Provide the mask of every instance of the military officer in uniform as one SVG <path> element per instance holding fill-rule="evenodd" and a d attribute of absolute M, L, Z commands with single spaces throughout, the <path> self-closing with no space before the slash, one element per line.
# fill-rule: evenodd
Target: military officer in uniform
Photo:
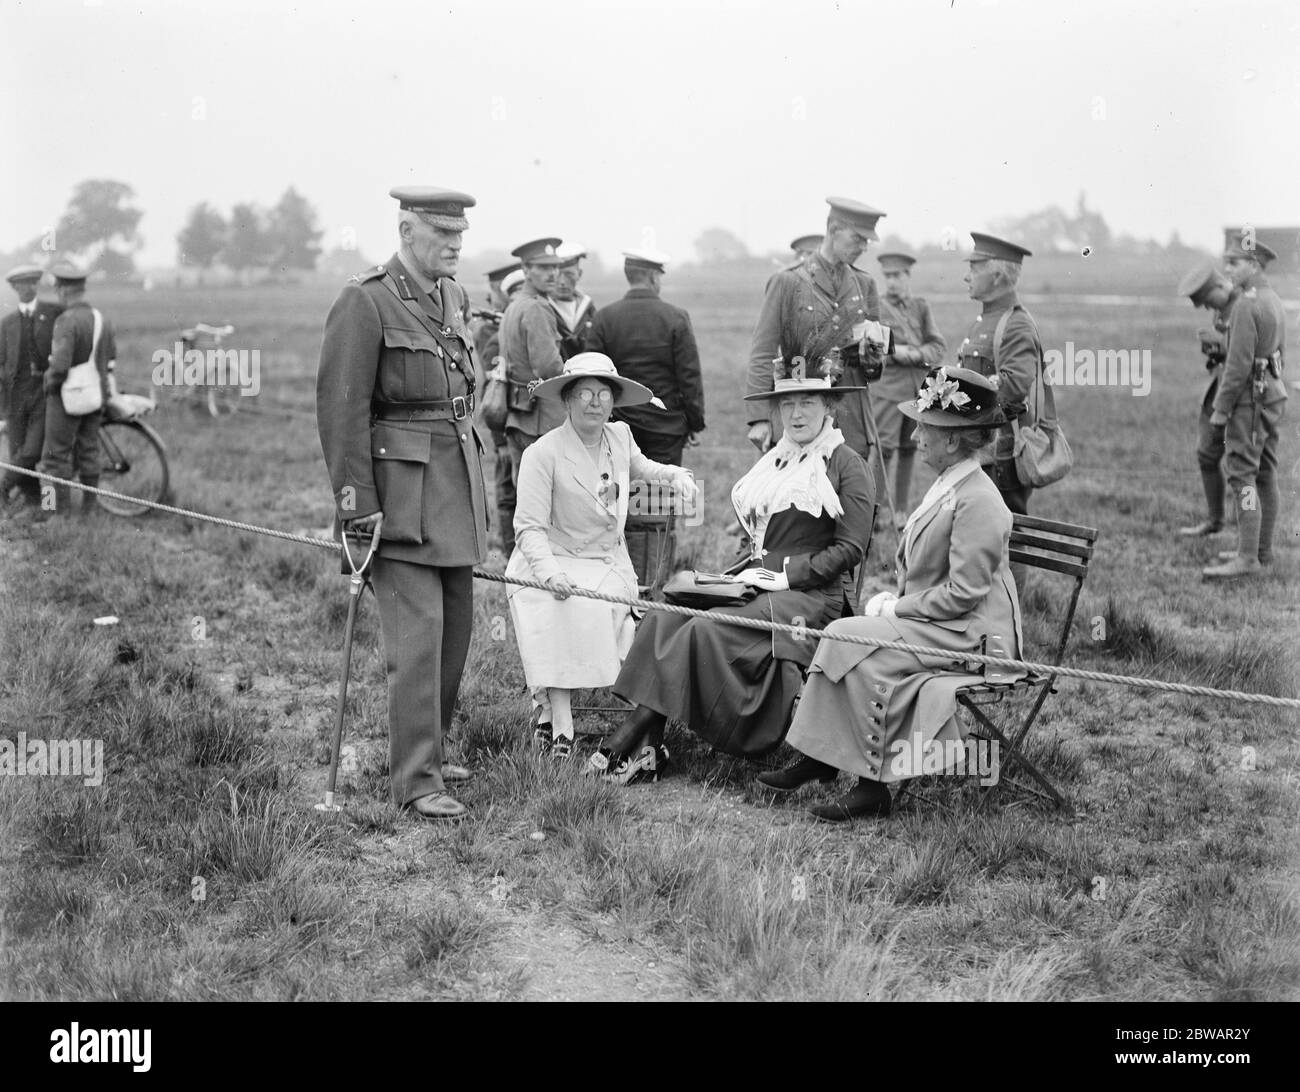
<path fill-rule="evenodd" d="M 520 462 L 524 451 L 542 435 L 563 422 L 563 407 L 533 397 L 531 388 L 541 381 L 559 374 L 563 366 L 557 317 L 547 298 L 555 291 L 560 260 L 557 254 L 561 239 L 546 237 L 522 245 L 511 252 L 521 263 L 525 279 L 523 288 L 505 311 L 500 332 L 501 353 L 506 362 L 510 389 L 506 433 L 510 450 L 513 479 L 517 487 Z"/>
<path fill-rule="evenodd" d="M 1224 428 L 1211 425 L 1210 420 L 1225 357 L 1231 311 L 1239 294 L 1226 276 L 1217 270 L 1212 262 L 1206 261 L 1190 271 L 1179 283 L 1178 294 L 1189 298 L 1194 307 L 1209 310 L 1213 316 L 1213 326 L 1199 331 L 1201 349 L 1211 378 L 1200 409 L 1196 453 L 1207 506 L 1205 520 L 1196 525 L 1180 528 L 1180 535 L 1194 537 L 1215 534 L 1222 530 L 1224 522 L 1225 483 L 1221 466 L 1224 454 Z"/>
<path fill-rule="evenodd" d="M 802 263 L 778 272 L 768 283 L 752 341 L 747 376 L 746 395 L 760 394 L 772 389 L 774 359 L 783 359 L 789 375 L 801 359 L 814 375 L 825 360 L 844 367 L 838 386 L 862 387 L 871 380 L 870 370 L 880 365 L 880 356 L 872 342 L 864 336 L 866 324 L 879 322 L 879 303 L 874 278 L 853 266 L 871 242 L 880 238 L 874 228 L 884 213 L 855 200 L 831 196 L 826 234 L 817 250 Z M 869 392 L 843 397 L 836 411 L 836 423 L 849 447 L 862 455 L 873 472 L 875 496 L 884 496 L 883 462 L 880 458 Z M 750 401 L 748 439 L 762 452 L 773 443 L 772 418 L 761 416 L 765 402 Z"/>
<path fill-rule="evenodd" d="M 1279 429 L 1288 397 L 1283 379 L 1286 319 L 1282 303 L 1263 272 L 1276 254 L 1247 231 L 1234 235 L 1224 254 L 1225 272 L 1241 294 L 1231 313 L 1226 356 L 1210 422 L 1213 427 L 1225 426 L 1225 465 L 1229 494 L 1238 509 L 1238 550 L 1219 564 L 1202 570 L 1206 579 L 1223 580 L 1254 576 L 1272 560 L 1272 539 L 1281 503 L 1277 478 Z"/>
<path fill-rule="evenodd" d="M 791 241 L 790 248 L 794 256 L 794 264 L 800 264 L 806 260 L 819 249 L 824 239 L 824 234 L 816 233 L 801 236 Z"/>
<path fill-rule="evenodd" d="M 971 298 L 982 303 L 982 313 L 974 320 L 958 350 L 958 365 L 998 379 L 998 402 L 1006 420 L 1026 427 L 1037 423 L 1035 383 L 1042 383 L 1043 419 L 1056 419 L 1053 389 L 1045 382 L 1042 365 L 1043 355 L 1038 329 L 1030 313 L 1019 303 L 1016 287 L 1028 249 L 987 234 L 973 232 L 974 249 L 968 259 L 969 270 L 965 278 Z M 1032 488 L 1021 481 L 1015 469 L 1013 429 L 1009 423 L 999 430 L 990 458 L 983 467 L 996 483 L 1005 503 L 1013 513 L 1026 514 Z"/>
<path fill-rule="evenodd" d="M 582 275 L 582 262 L 587 256 L 584 247 L 575 243 L 565 243 L 556 249 L 560 261 L 556 271 L 556 286 L 548 299 L 556 314 L 562 358 L 566 361 L 581 352 L 596 315 L 596 308 L 592 299 L 578 288 Z"/>
<path fill-rule="evenodd" d="M 454 281 L 471 196 L 446 189 L 409 186 L 389 191 L 399 202 L 399 251 L 387 262 L 349 279 L 326 319 L 317 383 L 318 429 L 340 523 L 368 537 L 382 516 L 381 540 L 372 571 L 387 663 L 391 793 L 394 803 L 429 819 L 459 819 L 466 810 L 447 790 L 447 783 L 468 778 L 468 771 L 444 762 L 443 740 L 455 708 L 473 623 L 472 567 L 487 556 L 487 515 L 478 436 L 473 427 L 474 375 L 472 339 L 464 321 L 465 291 Z"/>
<path fill-rule="evenodd" d="M 587 350 L 603 353 L 614 361 L 620 375 L 648 387 L 663 405 L 628 407 L 615 411 L 614 419 L 628 422 L 638 447 L 647 458 L 660 463 L 680 465 L 685 444 L 705 428 L 704 405 L 700 359 L 690 318 L 686 310 L 660 299 L 661 284 L 669 257 L 654 250 L 624 250 L 624 274 L 630 287 L 623 299 L 607 306 L 597 316 L 587 336 Z"/>
<path fill-rule="evenodd" d="M 18 309 L 0 320 L 0 418 L 4 419 L 8 433 L 9 463 L 35 471 L 42 452 L 45 424 L 45 399 L 42 380 L 51 354 L 54 323 L 63 310 L 62 305 L 37 299 L 37 293 L 43 270 L 33 263 L 15 267 L 5 276 L 18 298 Z M 5 502 L 14 486 L 19 490 L 16 506 L 10 512 L 32 511 L 40 504 L 40 480 L 8 470 L 0 480 L 0 503 Z"/>
<path fill-rule="evenodd" d="M 42 380 L 45 397 L 45 427 L 39 470 L 58 478 L 70 479 L 75 469 L 80 482 L 91 487 L 99 486 L 101 453 L 99 435 L 104 410 L 73 416 L 65 412 L 61 392 L 71 367 L 94 359 L 99 371 L 104 401 L 115 393 L 114 371 L 116 362 L 115 332 L 111 321 L 91 307 L 85 296 L 86 271 L 71 261 L 62 260 L 50 268 L 63 309 L 53 325 L 49 363 Z M 71 512 L 70 487 L 63 485 L 52 486 L 53 508 L 43 501 L 33 520 L 39 522 Z M 80 512 L 87 515 L 97 511 L 94 495 L 83 493 Z"/>
<path fill-rule="evenodd" d="M 913 436 L 914 423 L 899 413 L 898 404 L 917 398 L 929 370 L 940 365 L 947 344 L 936 327 L 928 302 L 911 294 L 911 269 L 917 258 L 904 252 L 888 252 L 878 256 L 885 282 L 885 292 L 881 302 L 881 320 L 893 333 L 893 352 L 885 358 L 882 375 L 872 391 L 872 405 L 883 457 L 888 471 L 892 462 L 893 490 L 891 496 L 895 526 L 901 530 L 910 511 L 909 492 L 916 446 Z"/>
<path fill-rule="evenodd" d="M 516 499 L 516 494 L 507 438 L 504 429 L 492 429 L 490 433 L 494 446 L 494 480 L 497 517 L 502 551 L 507 560 L 513 550 L 514 540 L 513 522 Z M 507 306 L 509 301 L 503 287 L 504 279 L 521 269 L 517 262 L 488 272 L 488 302 L 498 317 L 483 317 L 474 331 L 476 354 L 480 369 L 492 371 L 501 359 L 499 347 L 500 316 Z"/>

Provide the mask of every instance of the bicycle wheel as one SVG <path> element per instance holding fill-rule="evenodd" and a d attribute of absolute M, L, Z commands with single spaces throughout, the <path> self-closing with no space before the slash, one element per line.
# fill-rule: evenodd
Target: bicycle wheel
<path fill-rule="evenodd" d="M 100 427 L 101 465 L 100 487 L 147 501 L 162 502 L 168 493 L 169 471 L 164 446 L 161 439 L 153 429 L 141 422 L 116 420 L 103 422 Z M 96 494 L 98 504 L 112 514 L 127 517 L 139 516 L 151 510 L 147 506 Z"/>

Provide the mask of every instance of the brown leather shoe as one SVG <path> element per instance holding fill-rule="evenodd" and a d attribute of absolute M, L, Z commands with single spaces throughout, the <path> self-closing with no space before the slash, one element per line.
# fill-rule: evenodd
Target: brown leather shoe
<path fill-rule="evenodd" d="M 463 766 L 451 763 L 442 763 L 441 772 L 444 783 L 461 783 L 469 781 L 474 776 L 472 771 Z"/>
<path fill-rule="evenodd" d="M 459 820 L 468 813 L 465 806 L 445 792 L 433 792 L 413 801 L 407 806 L 411 811 L 422 818 L 437 820 Z"/>

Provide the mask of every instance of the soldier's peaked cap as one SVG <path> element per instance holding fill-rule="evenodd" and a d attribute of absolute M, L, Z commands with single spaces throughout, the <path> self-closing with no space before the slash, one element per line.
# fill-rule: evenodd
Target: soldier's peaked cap
<path fill-rule="evenodd" d="M 503 281 L 505 277 L 521 268 L 520 263 L 513 262 L 505 266 L 489 271 L 486 276 L 489 284 L 494 284 Z"/>
<path fill-rule="evenodd" d="M 887 214 L 856 200 L 840 197 L 826 197 L 827 202 L 838 219 L 873 239 L 879 239 L 875 229 L 878 220 Z"/>
<path fill-rule="evenodd" d="M 587 253 L 582 244 L 574 242 L 566 242 L 557 248 L 557 255 L 562 266 L 569 266 L 587 257 Z"/>
<path fill-rule="evenodd" d="M 649 269 L 663 274 L 670 259 L 666 253 L 650 248 L 637 248 L 622 251 L 625 268 L 634 268 Z"/>
<path fill-rule="evenodd" d="M 389 190 L 390 196 L 398 200 L 400 209 L 416 212 L 420 218 L 431 226 L 449 231 L 465 231 L 470 226 L 464 214 L 466 209 L 476 205 L 476 199 L 466 193 L 438 187 L 424 186 L 400 186 Z"/>
<path fill-rule="evenodd" d="M 1205 292 L 1211 288 L 1217 279 L 1217 271 L 1213 262 L 1207 260 L 1198 264 L 1182 277 L 1178 285 L 1177 295 L 1189 297 L 1194 305 L 1198 305 L 1202 302 Z"/>
<path fill-rule="evenodd" d="M 1265 244 L 1255 239 L 1250 231 L 1229 229 L 1225 234 L 1225 242 L 1224 257 L 1230 257 L 1255 259 L 1262 268 L 1277 258 L 1276 252 Z"/>
<path fill-rule="evenodd" d="M 824 234 L 818 233 L 799 236 L 790 242 L 790 249 L 797 252 L 816 249 L 820 246 L 824 239 Z"/>
<path fill-rule="evenodd" d="M 1020 264 L 1024 258 L 1033 255 L 1030 250 L 1020 245 L 985 233 L 971 232 L 971 236 L 974 243 L 974 249 L 967 261 L 1002 260 Z"/>
<path fill-rule="evenodd" d="M 45 271 L 39 266 L 30 262 L 13 267 L 5 276 L 6 281 L 12 284 L 40 279 Z"/>
<path fill-rule="evenodd" d="M 63 259 L 54 264 L 49 271 L 56 281 L 68 283 L 82 282 L 86 280 L 88 275 L 86 270 L 71 260 Z"/>
<path fill-rule="evenodd" d="M 522 264 L 527 265 L 531 264 L 554 265 L 560 264 L 561 260 L 557 252 L 562 243 L 561 239 L 554 237 L 545 237 L 525 243 L 511 251 L 512 255 L 519 259 Z"/>
<path fill-rule="evenodd" d="M 883 269 L 887 271 L 899 270 L 908 271 L 917 260 L 913 255 L 900 251 L 880 253 L 877 258 Z"/>

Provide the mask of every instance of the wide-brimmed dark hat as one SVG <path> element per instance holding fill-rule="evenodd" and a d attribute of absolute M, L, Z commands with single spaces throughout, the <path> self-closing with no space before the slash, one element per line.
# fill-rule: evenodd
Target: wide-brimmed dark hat
<path fill-rule="evenodd" d="M 997 402 L 995 385 L 986 377 L 972 370 L 958 367 L 942 367 L 928 375 L 918 398 L 898 404 L 899 413 L 915 421 L 936 427 L 965 429 L 992 428 L 1005 424 L 1006 420 Z"/>
<path fill-rule="evenodd" d="M 815 393 L 830 395 L 864 391 L 867 387 L 859 386 L 839 385 L 837 381 L 844 372 L 842 363 L 825 363 L 815 369 L 807 367 L 798 357 L 793 367 L 787 365 L 783 358 L 778 357 L 773 363 L 773 390 L 744 396 L 744 400 L 751 401 L 774 399 L 788 394 Z"/>
<path fill-rule="evenodd" d="M 648 403 L 654 398 L 653 392 L 643 384 L 619 375 L 610 357 L 600 352 L 584 352 L 575 355 L 565 363 L 562 373 L 539 384 L 533 391 L 534 396 L 540 399 L 559 401 L 565 387 L 570 383 L 585 378 L 596 378 L 609 383 L 615 388 L 614 407 L 633 406 Z"/>

